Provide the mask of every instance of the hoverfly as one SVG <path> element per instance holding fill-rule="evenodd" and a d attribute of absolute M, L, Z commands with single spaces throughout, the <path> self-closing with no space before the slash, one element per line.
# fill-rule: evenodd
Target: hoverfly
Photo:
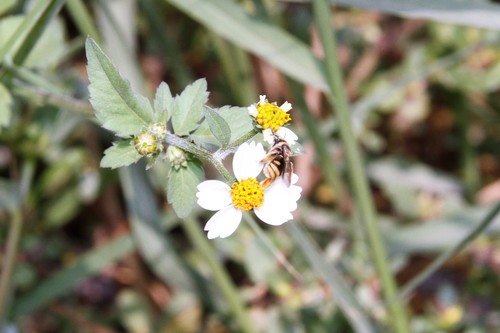
<path fill-rule="evenodd" d="M 289 144 L 286 141 L 275 136 L 274 139 L 274 143 L 269 151 L 266 155 L 260 162 L 265 164 L 263 172 L 266 178 L 262 184 L 264 188 L 269 187 L 278 177 L 282 176 L 284 181 L 287 186 L 291 186 L 291 178 L 293 171 L 293 164 L 291 160 L 292 151 Z"/>

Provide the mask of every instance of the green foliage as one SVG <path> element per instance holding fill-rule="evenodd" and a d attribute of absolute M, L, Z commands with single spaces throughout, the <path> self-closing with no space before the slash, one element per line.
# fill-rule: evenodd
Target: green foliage
<path fill-rule="evenodd" d="M 112 131 L 118 135 L 124 137 L 137 134 L 146 128 L 153 120 L 153 110 L 149 101 L 144 97 L 133 93 L 129 83 L 121 77 L 118 71 L 111 61 L 103 52 L 96 42 L 89 37 L 86 42 L 86 47 L 88 63 L 87 69 L 90 82 L 89 88 L 90 96 L 90 101 L 96 112 L 96 115 L 103 127 Z"/>
<path fill-rule="evenodd" d="M 176 96 L 175 101 L 172 106 L 171 114 L 173 130 L 176 135 L 182 136 L 186 135 L 195 130 L 203 114 L 203 107 L 208 99 L 207 84 L 205 79 L 199 79 L 185 88 L 180 96 Z"/>
<path fill-rule="evenodd" d="M 67 44 L 65 40 L 65 31 L 62 22 L 58 19 L 51 21 L 51 22 L 31 50 L 25 62 L 26 67 L 45 68 L 53 67 L 61 61 L 67 50 Z M 11 16 L 0 20 L 0 49 L 5 47 L 9 39 L 20 26 L 27 17 L 25 16 Z M 12 55 L 17 53 L 22 44 L 16 43 L 10 53 Z M 0 59 L 1 64 L 5 59 Z"/>
<path fill-rule="evenodd" d="M 310 30 L 322 26 L 311 19 L 310 3 L 254 1 L 250 7 L 230 0 L 140 0 L 137 13 L 128 1 L 99 2 L 94 5 L 82 0 L 4 1 L 0 2 L 0 226 L 0 236 L 3 246 L 0 276 L 0 314 L 14 331 L 76 331 L 73 314 L 85 313 L 85 327 L 93 330 L 178 331 L 219 330 L 249 332 L 262 329 L 272 332 L 383 332 L 391 330 L 387 308 L 412 291 L 420 309 L 408 308 L 413 333 L 498 331 L 499 325 L 485 321 L 500 305 L 495 299 L 500 223 L 497 213 L 500 143 L 498 94 L 500 85 L 499 4 L 484 1 L 340 0 L 336 4 L 440 22 L 415 21 L 332 7 L 334 26 L 326 9 L 322 36 L 338 37 L 340 52 L 326 52 L 326 60 L 340 60 L 345 82 L 337 81 L 335 87 L 345 86 L 352 107 L 349 116 L 364 158 L 346 167 L 349 145 L 339 145 L 339 131 L 349 127 L 330 114 L 325 100 L 331 101 L 322 58 L 314 53 L 318 46 Z M 196 187 L 204 178 L 232 180 L 231 155 L 243 140 L 263 141 L 245 104 L 258 101 L 258 91 L 279 104 L 287 99 L 294 105 L 291 127 L 301 142 L 292 146 L 294 166 L 304 190 L 293 223 L 261 229 L 242 220 L 237 234 L 222 240 L 207 240 L 203 227 L 212 214 L 196 209 Z M 392 273 L 411 283 L 400 286 L 399 295 L 383 303 L 379 293 L 384 279 L 373 263 L 374 248 L 368 242 L 357 195 L 343 175 L 356 169 L 370 178 L 369 195 L 376 204 L 376 227 L 380 228 Z M 141 157 L 133 143 L 140 132 L 151 136 L 151 152 Z M 87 53 L 90 99 L 86 92 L 87 79 L 83 73 L 84 43 Z M 466 255 L 445 265 L 445 261 L 469 245 Z M 191 72 L 207 76 L 187 86 Z M 258 325 L 248 320 L 248 312 L 259 315 Z M 94 117 L 112 134 L 95 128 Z M 477 302 L 488 306 L 466 313 Z M 310 87 L 320 88 L 327 96 L 316 95 Z M 432 264 L 422 269 L 422 256 Z M 472 169 L 475 184 L 466 180 Z M 482 231 L 482 239 L 471 242 Z M 423 282 L 426 293 L 417 288 Z M 471 25 L 458 27 L 448 23 Z"/>
<path fill-rule="evenodd" d="M 137 151 L 134 146 L 132 139 L 118 141 L 113 143 L 113 146 L 108 148 L 104 153 L 105 154 L 100 163 L 100 167 L 115 168 L 127 166 L 138 161 L 142 157 Z"/>
<path fill-rule="evenodd" d="M 196 159 L 193 158 L 188 161 L 186 167 L 174 168 L 170 168 L 169 177 L 167 185 L 167 194 L 168 202 L 171 203 L 177 215 L 182 218 L 187 217 L 192 210 L 196 203 L 196 193 L 197 191 L 196 186 L 203 180 L 204 172 L 201 163 Z"/>
<path fill-rule="evenodd" d="M 226 148 L 230 141 L 231 137 L 231 131 L 229 126 L 222 116 L 212 109 L 208 107 L 203 108 L 205 119 L 212 134 L 216 138 L 220 144 L 222 148 Z"/>
<path fill-rule="evenodd" d="M 9 91 L 5 86 L 0 83 L 0 130 L 1 132 L 1 128 L 8 125 L 10 121 L 11 115 L 11 109 L 13 100 L 11 95 Z"/>
<path fill-rule="evenodd" d="M 168 84 L 163 81 L 158 87 L 156 93 L 154 101 L 155 121 L 160 122 L 166 122 L 170 118 L 170 114 L 174 108 L 174 100 L 170 91 Z"/>

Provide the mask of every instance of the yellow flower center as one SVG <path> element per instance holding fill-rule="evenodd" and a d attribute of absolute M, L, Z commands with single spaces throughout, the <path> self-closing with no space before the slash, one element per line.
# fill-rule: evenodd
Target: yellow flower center
<path fill-rule="evenodd" d="M 290 121 L 291 119 L 290 115 L 275 104 L 266 103 L 264 104 L 260 104 L 257 106 L 258 114 L 256 118 L 257 123 L 262 126 L 263 130 L 270 128 L 274 133 L 281 127 Z"/>
<path fill-rule="evenodd" d="M 262 185 L 254 178 L 249 178 L 241 181 L 233 183 L 231 187 L 231 192 L 232 202 L 235 207 L 241 210 L 247 211 L 255 208 L 259 208 L 262 204 L 264 200 L 264 191 Z"/>

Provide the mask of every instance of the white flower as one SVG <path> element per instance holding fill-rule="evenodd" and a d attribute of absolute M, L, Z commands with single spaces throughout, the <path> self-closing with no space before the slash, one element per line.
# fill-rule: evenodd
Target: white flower
<path fill-rule="evenodd" d="M 250 142 L 242 144 L 235 153 L 233 160 L 233 171 L 238 181 L 230 186 L 221 181 L 213 180 L 205 181 L 198 185 L 197 201 L 200 206 L 208 210 L 217 211 L 205 225 L 209 240 L 218 237 L 224 238 L 234 233 L 242 219 L 242 211 L 253 209 L 256 215 L 263 221 L 271 225 L 280 225 L 292 219 L 292 213 L 297 207 L 297 201 L 300 197 L 302 189 L 295 185 L 298 179 L 298 175 L 292 174 L 291 185 L 287 186 L 280 176 L 265 190 L 256 178 L 262 170 L 263 166 L 260 162 L 266 154 L 261 143 Z"/>
<path fill-rule="evenodd" d="M 288 113 L 292 108 L 292 105 L 288 102 L 283 103 L 279 108 L 276 103 L 269 103 L 265 95 L 260 95 L 260 99 L 258 103 L 250 105 L 248 109 L 250 115 L 255 118 L 255 121 L 258 127 L 262 129 L 264 135 L 264 139 L 271 144 L 274 142 L 273 136 L 277 136 L 286 141 L 292 146 L 298 138 L 292 131 L 283 126 L 292 119 Z"/>
<path fill-rule="evenodd" d="M 285 127 L 280 127 L 274 134 L 271 129 L 267 129 L 262 132 L 264 140 L 270 144 L 271 145 L 273 145 L 275 141 L 274 142 L 274 137 L 276 136 L 281 139 L 285 140 L 289 145 L 291 145 L 295 144 L 298 138 L 296 134 L 292 131 L 289 129 Z"/>

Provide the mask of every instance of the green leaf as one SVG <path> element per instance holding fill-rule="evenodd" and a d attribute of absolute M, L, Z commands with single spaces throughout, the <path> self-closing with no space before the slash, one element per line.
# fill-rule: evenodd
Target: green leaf
<path fill-rule="evenodd" d="M 169 119 L 171 110 L 174 108 L 174 100 L 171 93 L 170 89 L 167 83 L 162 82 L 157 89 L 154 102 L 155 121 L 161 122 L 165 122 Z"/>
<path fill-rule="evenodd" d="M 336 0 L 335 3 L 341 5 L 379 11 L 399 15 L 405 17 L 434 20 L 440 22 L 472 26 L 497 30 L 500 30 L 500 5 L 486 2 L 468 1 L 444 0 L 439 1 L 431 0 L 421 0 L 417 1 L 411 0 L 380 0 L 376 1 L 368 0 Z"/>
<path fill-rule="evenodd" d="M 10 93 L 5 86 L 0 83 L 0 128 L 9 125 L 11 117 L 12 98 L 11 94 Z"/>
<path fill-rule="evenodd" d="M 237 2 L 230 0 L 214 0 L 210 1 L 200 0 L 169 0 L 169 3 L 212 31 L 245 50 L 262 58 L 286 74 L 298 81 L 326 91 L 327 87 L 322 64 L 311 52 L 310 47 L 283 29 L 248 14 Z"/>
<path fill-rule="evenodd" d="M 215 110 L 225 121 L 229 125 L 231 137 L 229 142 L 231 143 L 252 131 L 254 127 L 252 118 L 251 118 L 246 107 L 237 107 L 225 106 Z M 209 127 L 208 122 L 203 122 L 191 136 L 191 137 L 195 143 L 208 149 L 212 149 L 211 145 L 219 147 L 219 141 L 215 139 L 214 135 Z"/>
<path fill-rule="evenodd" d="M 124 137 L 136 134 L 147 128 L 152 121 L 153 115 L 153 110 L 148 100 L 144 97 L 133 93 L 130 86 L 129 82 L 123 79 L 116 68 L 92 38 L 88 37 L 86 43 L 86 52 L 88 61 L 88 65 L 87 69 L 90 82 L 89 88 L 90 96 L 90 101 L 96 112 L 96 115 L 104 128 L 114 131 L 118 135 Z"/>
<path fill-rule="evenodd" d="M 26 59 L 23 65 L 32 68 L 50 68 L 60 63 L 68 48 L 65 39 L 65 30 L 61 20 L 54 19 L 46 26 L 45 30 L 30 49 Z M 15 16 L 10 16 L 0 20 L 0 48 L 6 47 L 8 40 L 24 22 L 28 18 L 25 16 L 17 15 Z M 22 48 L 19 40 L 13 47 L 10 54 L 15 54 Z M 0 59 L 0 64 L 1 62 L 5 59 Z"/>
<path fill-rule="evenodd" d="M 177 169 L 173 168 L 170 169 L 169 177 L 167 187 L 167 194 L 168 202 L 171 203 L 177 215 L 181 218 L 185 218 L 192 210 L 196 202 L 196 198 L 197 186 L 203 179 L 204 174 L 202 166 L 199 160 L 194 159 L 189 160 L 186 167 L 181 167 Z"/>
<path fill-rule="evenodd" d="M 250 116 L 246 107 L 237 107 L 225 106 L 218 109 L 218 113 L 229 125 L 231 133 L 231 137 L 230 142 L 233 142 L 238 139 L 247 134 L 254 129 L 253 121 L 251 116 Z"/>
<path fill-rule="evenodd" d="M 127 140 L 123 140 L 114 142 L 112 147 L 108 148 L 104 153 L 105 155 L 101 161 L 100 166 L 108 168 L 116 168 L 120 167 L 127 166 L 138 161 L 142 157 L 136 150 L 131 139 Z"/>
<path fill-rule="evenodd" d="M 200 79 L 185 88 L 181 95 L 175 98 L 175 106 L 171 112 L 172 122 L 174 133 L 180 136 L 184 135 L 188 135 L 191 131 L 195 130 L 202 116 L 203 108 L 208 99 L 207 84 L 206 79 Z"/>
<path fill-rule="evenodd" d="M 231 132 L 230 128 L 228 124 L 221 115 L 220 115 L 214 110 L 208 107 L 203 107 L 205 118 L 207 122 L 211 132 L 219 142 L 223 148 L 229 144 L 231 137 Z"/>
<path fill-rule="evenodd" d="M 16 0 L 2 0 L 4 1 L 0 2 L 0 15 L 4 14 L 5 13 L 16 4 Z"/>

